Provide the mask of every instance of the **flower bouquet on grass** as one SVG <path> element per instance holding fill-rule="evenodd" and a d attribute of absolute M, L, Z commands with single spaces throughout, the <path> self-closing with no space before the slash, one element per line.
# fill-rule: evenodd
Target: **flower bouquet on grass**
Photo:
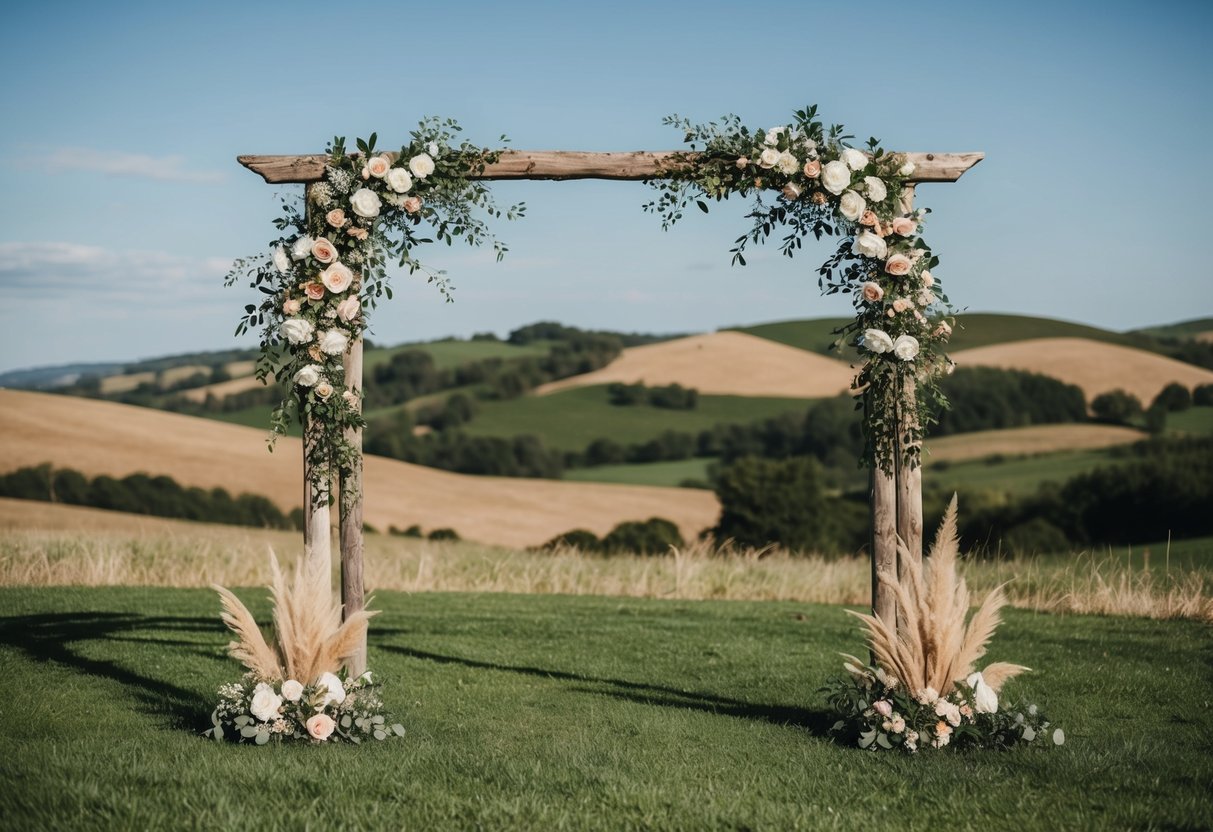
<path fill-rule="evenodd" d="M 1000 620 L 1000 611 L 1007 601 L 1000 587 L 992 591 L 969 620 L 969 594 L 964 579 L 957 575 L 956 500 L 954 496 L 924 566 L 902 546 L 899 553 L 904 567 L 903 583 L 894 575 L 881 573 L 880 577 L 894 587 L 900 619 L 895 627 L 872 615 L 854 613 L 864 624 L 875 667 L 844 653 L 847 677 L 834 680 L 825 687 L 829 703 L 839 717 L 831 731 L 836 738 L 868 750 L 897 749 L 912 754 L 921 748 L 970 747 L 1003 748 L 1035 741 L 1049 730 L 1051 724 L 1036 705 L 1011 704 L 998 699 L 1003 683 L 1029 668 L 1000 661 L 975 670 Z M 1064 743 L 1064 731 L 1055 727 L 1051 734 L 1052 744 Z"/>
<path fill-rule="evenodd" d="M 205 734 L 217 740 L 230 739 L 263 745 L 271 741 L 303 740 L 315 743 L 338 739 L 356 744 L 366 739 L 382 740 L 405 734 L 401 724 L 388 722 L 375 680 L 369 671 L 351 680 L 345 673 L 342 662 L 354 655 L 364 641 L 368 621 L 375 613 L 364 609 L 355 611 L 342 623 L 340 605 L 332 597 L 326 565 L 307 556 L 297 568 L 290 587 L 271 552 L 273 616 L 276 644 L 268 643 L 250 612 L 230 590 L 216 586 L 223 606 L 222 619 L 238 638 L 229 644 L 229 653 L 249 669 L 241 680 L 219 687 L 219 703 L 211 716 L 212 726 Z"/>

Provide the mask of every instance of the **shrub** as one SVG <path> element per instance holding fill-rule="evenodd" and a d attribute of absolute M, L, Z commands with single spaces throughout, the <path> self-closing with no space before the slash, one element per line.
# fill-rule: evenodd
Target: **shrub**
<path fill-rule="evenodd" d="M 1072 548 L 1064 532 L 1048 520 L 1041 517 L 1034 517 L 1010 528 L 1003 537 L 1002 542 L 1003 547 L 1009 554 L 1017 556 L 1063 552 Z"/>
<path fill-rule="evenodd" d="M 1152 403 L 1152 407 L 1159 407 L 1168 412 L 1176 412 L 1189 409 L 1193 403 L 1192 394 L 1186 387 L 1174 381 L 1162 389 Z"/>
<path fill-rule="evenodd" d="M 1105 422 L 1120 424 L 1128 424 L 1134 419 L 1142 415 L 1143 409 L 1140 400 L 1135 396 L 1122 390 L 1118 389 L 1096 396 L 1091 403 L 1091 410 L 1097 420 Z"/>
<path fill-rule="evenodd" d="M 602 539 L 602 550 L 608 553 L 631 553 L 651 555 L 658 554 L 668 554 L 671 547 L 682 548 L 685 543 L 676 525 L 670 521 L 663 518 L 655 517 L 643 522 L 627 521 L 619 524 Z"/>
<path fill-rule="evenodd" d="M 602 542 L 594 532 L 579 528 L 560 534 L 543 544 L 541 548 L 550 551 L 559 549 L 570 548 L 589 553 L 602 551 Z"/>
<path fill-rule="evenodd" d="M 452 528 L 443 527 L 432 530 L 427 536 L 430 541 L 452 541 L 461 539 L 458 533 Z"/>
<path fill-rule="evenodd" d="M 1193 404 L 1197 406 L 1213 406 L 1213 384 L 1205 384 L 1197 386 L 1193 389 L 1192 396 Z"/>

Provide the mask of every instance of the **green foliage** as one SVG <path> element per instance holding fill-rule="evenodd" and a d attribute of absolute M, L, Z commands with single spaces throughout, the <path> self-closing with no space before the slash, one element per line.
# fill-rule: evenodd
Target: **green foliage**
<path fill-rule="evenodd" d="M 452 541 L 459 540 L 460 537 L 454 529 L 447 527 L 432 529 L 426 537 L 432 541 Z"/>
<path fill-rule="evenodd" d="M 100 475 L 90 479 L 73 469 L 54 469 L 49 462 L 38 466 L 22 468 L 0 476 L 0 497 L 55 502 L 132 513 L 216 523 L 278 529 L 302 529 L 301 513 L 286 515 L 267 497 L 246 493 L 233 497 L 223 488 L 204 489 L 182 486 L 170 477 L 135 473 L 121 479 Z"/>
<path fill-rule="evenodd" d="M 939 436 L 974 431 L 1016 427 L 1039 424 L 1074 423 L 1087 421 L 1087 409 L 1084 394 L 1080 388 L 1043 375 L 1015 370 L 981 367 L 959 369 L 940 380 L 940 389 L 951 406 L 936 413 L 936 424 L 929 433 Z"/>
<path fill-rule="evenodd" d="M 611 405 L 620 406 L 647 405 L 652 407 L 676 410 L 694 410 L 698 402 L 698 391 L 693 388 L 685 388 L 676 383 L 664 386 L 650 387 L 642 383 L 629 384 L 613 383 L 607 386 L 608 399 Z"/>
<path fill-rule="evenodd" d="M 1096 396 L 1091 403 L 1091 411 L 1096 419 L 1105 422 L 1116 424 L 1130 424 L 1144 413 L 1140 400 L 1136 396 L 1121 389 L 1117 389 Z"/>
<path fill-rule="evenodd" d="M 582 552 L 591 553 L 600 552 L 602 548 L 602 541 L 591 531 L 579 528 L 560 534 L 546 542 L 540 548 L 551 551 L 562 549 L 574 549 Z"/>
<path fill-rule="evenodd" d="M 1192 402 L 1194 406 L 1213 406 L 1213 384 L 1199 385 L 1192 390 Z"/>
<path fill-rule="evenodd" d="M 619 524 L 608 533 L 601 541 L 601 550 L 608 554 L 621 554 L 626 553 L 646 555 L 668 555 L 672 548 L 683 548 L 685 542 L 675 524 L 663 518 L 654 517 L 644 521 L 626 521 Z"/>
<path fill-rule="evenodd" d="M 1193 395 L 1183 384 L 1172 382 L 1163 388 L 1152 402 L 1151 407 L 1158 407 L 1168 412 L 1178 412 L 1186 410 L 1193 406 Z"/>

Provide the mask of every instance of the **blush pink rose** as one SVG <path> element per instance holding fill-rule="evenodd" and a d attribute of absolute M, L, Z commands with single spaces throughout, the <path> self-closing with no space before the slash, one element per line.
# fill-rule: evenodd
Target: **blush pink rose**
<path fill-rule="evenodd" d="M 337 208 L 329 211 L 325 217 L 327 224 L 334 228 L 342 228 L 346 222 L 346 216 L 343 209 Z"/>
<path fill-rule="evenodd" d="M 327 400 L 333 394 L 334 390 L 333 386 L 327 382 L 321 382 L 314 387 L 314 389 L 317 395 L 322 399 Z"/>
<path fill-rule="evenodd" d="M 908 300 L 904 298 L 898 298 L 892 303 L 893 309 L 896 313 L 902 313 L 909 309 L 913 308 L 913 304 Z"/>
<path fill-rule="evenodd" d="M 932 333 L 936 337 L 946 339 L 952 334 L 952 327 L 945 321 L 940 321 Z"/>
<path fill-rule="evenodd" d="M 923 286 L 929 288 L 933 286 L 935 281 L 933 277 L 930 272 L 924 270 L 921 275 Z"/>
<path fill-rule="evenodd" d="M 908 237 L 913 235 L 917 229 L 917 223 L 911 219 L 906 217 L 899 217 L 892 220 L 892 229 L 893 233 L 903 236 Z"/>
<path fill-rule="evenodd" d="M 736 160 L 735 164 L 737 168 L 743 170 L 750 164 L 750 160 L 746 156 L 741 156 Z"/>
<path fill-rule="evenodd" d="M 332 263 L 337 259 L 338 253 L 333 243 L 326 238 L 321 237 L 313 241 L 311 248 L 311 252 L 313 257 L 320 262 L 327 264 Z"/>
<path fill-rule="evenodd" d="M 391 160 L 386 156 L 381 155 L 370 158 L 367 163 L 366 168 L 371 177 L 383 178 L 388 172 L 391 167 Z"/>
<path fill-rule="evenodd" d="M 358 318 L 362 311 L 362 307 L 360 299 L 355 295 L 351 295 L 344 300 L 337 306 L 336 311 L 337 317 L 344 322 L 352 322 Z"/>
<path fill-rule="evenodd" d="M 320 273 L 320 279 L 325 287 L 334 293 L 344 292 L 353 283 L 353 272 L 342 263 L 334 263 Z"/>
<path fill-rule="evenodd" d="M 410 214 L 417 214 L 421 209 L 422 205 L 422 201 L 419 197 L 413 196 L 404 200 L 403 207 L 406 212 Z"/>
<path fill-rule="evenodd" d="M 892 704 L 887 700 L 880 700 L 873 703 L 873 708 L 880 714 L 885 717 L 890 717 L 892 714 Z"/>
<path fill-rule="evenodd" d="M 328 715 L 323 713 L 314 715 L 307 720 L 305 725 L 309 735 L 314 739 L 321 741 L 325 741 L 331 736 L 335 729 L 336 725 L 335 721 Z"/>
<path fill-rule="evenodd" d="M 895 254 L 886 261 L 885 267 L 885 271 L 890 274 L 896 276 L 903 276 L 909 273 L 912 267 L 912 262 L 909 257 L 903 254 Z"/>
<path fill-rule="evenodd" d="M 347 234 L 352 237 L 359 240 L 364 240 L 368 237 L 369 233 L 367 229 L 357 226 L 352 226 L 347 229 Z"/>
<path fill-rule="evenodd" d="M 872 303 L 879 302 L 884 296 L 884 291 L 880 285 L 874 282 L 870 281 L 864 283 L 862 287 L 862 295 L 865 301 Z"/>
<path fill-rule="evenodd" d="M 803 167 L 803 173 L 807 178 L 814 179 L 820 176 L 821 170 L 821 164 L 819 160 L 808 160 Z"/>
<path fill-rule="evenodd" d="M 878 219 L 875 213 L 870 210 L 865 210 L 859 219 L 859 223 L 864 226 L 875 227 L 878 223 Z"/>
<path fill-rule="evenodd" d="M 315 282 L 310 282 L 304 286 L 305 293 L 310 300 L 322 300 L 325 293 L 325 288 L 323 284 Z"/>
<path fill-rule="evenodd" d="M 300 311 L 301 305 L 299 301 L 295 299 L 288 298 L 283 303 L 283 313 L 290 316 L 296 315 Z"/>

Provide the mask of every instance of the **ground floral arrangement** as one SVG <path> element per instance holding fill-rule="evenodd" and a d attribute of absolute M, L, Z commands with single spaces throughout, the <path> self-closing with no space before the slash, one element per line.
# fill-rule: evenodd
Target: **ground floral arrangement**
<path fill-rule="evenodd" d="M 1052 725 L 1036 704 L 1022 705 L 999 701 L 1002 685 L 1030 668 L 1005 662 L 995 662 L 978 671 L 976 667 L 1001 620 L 1000 610 L 1007 603 L 1001 587 L 990 592 L 970 618 L 970 592 L 957 570 L 959 543 L 956 531 L 957 500 L 953 496 L 926 562 L 911 557 L 903 544 L 899 553 L 905 575 L 881 574 L 894 588 L 898 604 L 898 621 L 892 625 L 873 615 L 852 613 L 862 621 L 874 665 L 844 653 L 846 676 L 829 682 L 823 690 L 838 718 L 830 733 L 838 739 L 869 750 L 896 749 L 911 753 L 927 748 L 960 747 L 1004 748 L 1025 743 L 1048 745 L 1047 741 L 1036 742 Z M 1055 727 L 1050 736 L 1053 745 L 1064 744 L 1064 731 Z"/>
<path fill-rule="evenodd" d="M 222 605 L 221 618 L 237 638 L 228 645 L 229 654 L 249 670 L 240 680 L 220 686 L 207 736 L 263 745 L 272 741 L 299 741 L 310 742 L 383 740 L 406 733 L 402 724 L 391 722 L 379 693 L 379 684 L 369 671 L 350 679 L 342 665 L 364 645 L 368 621 L 375 613 L 364 609 L 351 612 L 343 622 L 341 606 L 331 592 L 328 563 L 322 559 L 305 556 L 289 582 L 271 553 L 274 642 L 268 642 L 245 605 L 228 589 L 216 586 Z"/>
<path fill-rule="evenodd" d="M 358 155 L 348 154 L 342 137 L 335 138 L 328 148 L 324 180 L 307 187 L 304 206 L 288 199 L 275 223 L 282 235 L 270 243 L 269 254 L 236 260 L 225 282 L 229 286 L 246 277 L 265 297 L 259 305 L 247 305 L 235 334 L 261 328 L 262 338 L 256 375 L 263 382 L 272 377 L 290 384 L 290 392 L 275 410 L 271 423 L 272 439 L 285 434 L 293 420 L 305 426 L 314 499 L 331 502 L 329 484 L 335 471 L 352 468 L 362 451 L 346 439 L 346 429 L 366 426 L 361 413 L 361 379 L 345 379 L 343 355 L 367 327 L 366 314 L 382 298 L 392 296 L 387 270 L 389 257 L 411 273 L 422 272 L 450 301 L 452 288 L 444 272 L 429 269 L 413 254 L 418 245 L 440 241 L 450 245 L 457 239 L 475 247 L 491 242 L 499 260 L 508 249 L 490 233 L 485 217 L 514 219 L 525 212 L 522 203 L 499 211 L 485 183 L 472 179 L 500 154 L 465 142 L 455 143 L 460 128 L 455 121 L 427 118 L 411 133 L 412 141 L 393 154 L 377 150 L 375 133 L 367 140 L 357 139 Z"/>
<path fill-rule="evenodd" d="M 752 131 L 735 116 L 727 116 L 721 122 L 698 125 L 674 115 L 664 122 L 682 130 L 691 151 L 674 156 L 664 178 L 650 182 L 661 194 L 644 209 L 659 214 L 666 230 L 681 218 L 692 202 L 707 213 L 709 200 L 723 200 L 733 195 L 753 196 L 752 228 L 734 241 L 733 263 L 744 266 L 747 243 L 761 243 L 782 229 L 781 252 L 791 258 L 809 235 L 838 234 L 843 237 L 835 254 L 821 266 L 819 284 L 825 294 L 852 294 L 857 317 L 839 330 L 835 348 L 846 342 L 861 349 L 867 359 L 854 380 L 864 408 L 865 461 L 891 474 L 898 460 L 911 467 L 920 465 L 920 444 L 935 402 L 947 405 L 935 382 L 953 366 L 942 350 L 955 322 L 940 281 L 930 272 L 939 262 L 920 234 L 927 211 L 907 211 L 901 199 L 915 168 L 903 155 L 886 153 L 873 138 L 862 151 L 846 144 L 851 138 L 840 124 L 825 128 L 815 106 L 796 112 L 792 123 Z M 907 425 L 905 434 L 898 436 L 898 424 Z"/>

